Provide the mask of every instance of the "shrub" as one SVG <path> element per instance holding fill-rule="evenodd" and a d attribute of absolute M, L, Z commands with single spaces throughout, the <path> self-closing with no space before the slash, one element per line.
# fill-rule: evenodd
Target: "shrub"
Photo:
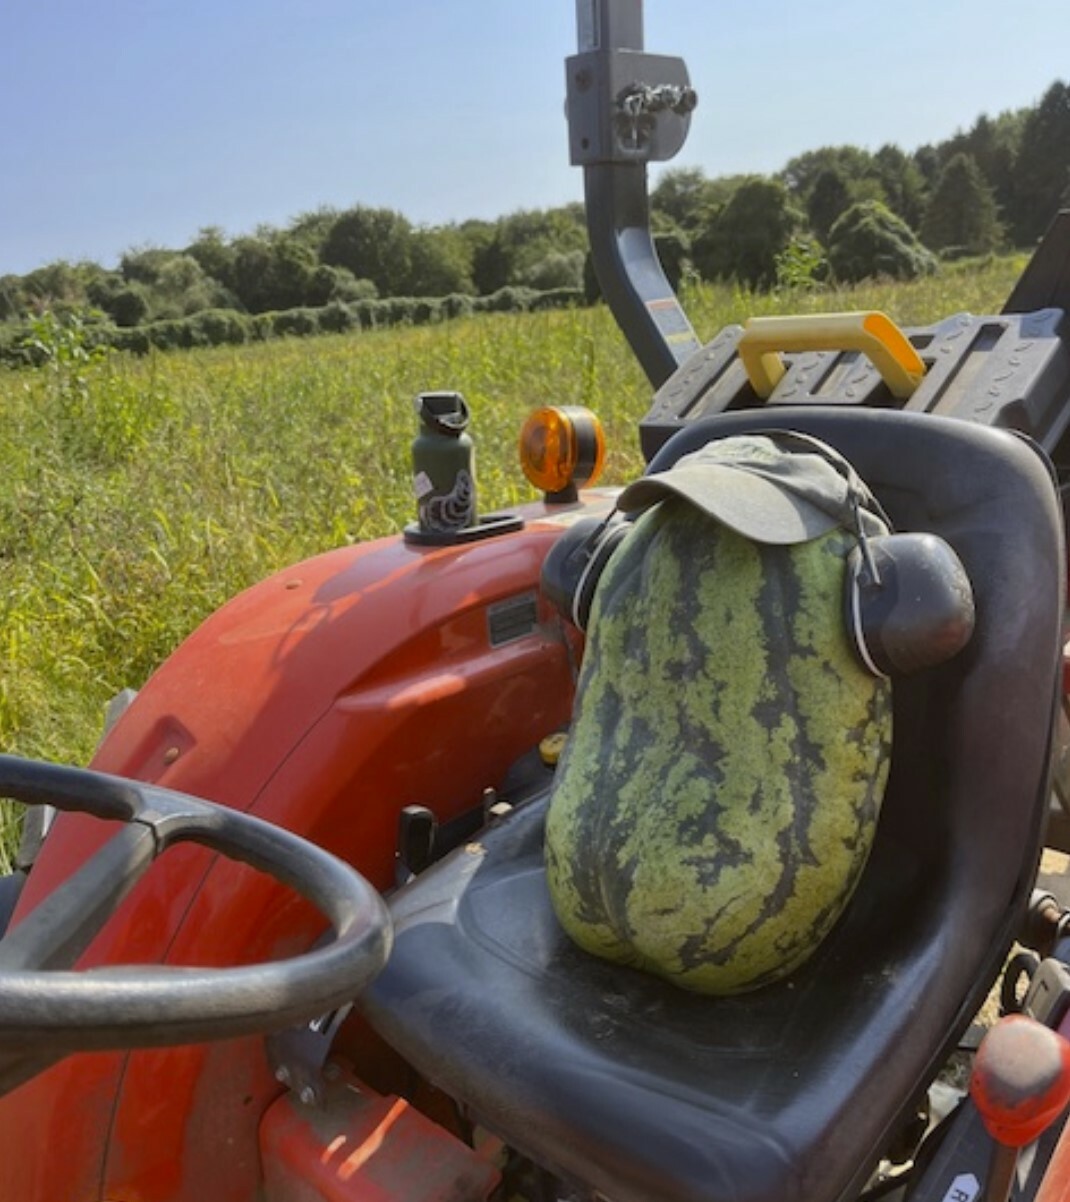
<path fill-rule="evenodd" d="M 776 258 L 776 282 L 778 289 L 793 291 L 810 291 L 820 286 L 828 274 L 828 263 L 822 251 L 821 245 L 812 238 L 797 235 Z"/>
<path fill-rule="evenodd" d="M 584 301 L 584 292 L 582 288 L 576 287 L 562 287 L 541 292 L 532 299 L 529 305 L 529 310 L 533 312 L 554 309 L 565 309 L 582 305 Z"/>
<path fill-rule="evenodd" d="M 136 281 L 128 283 L 118 272 L 108 272 L 97 277 L 87 286 L 87 297 L 90 303 L 109 315 L 117 326 L 128 327 L 140 324 L 147 319 L 150 309 L 147 288 L 143 283 Z"/>
<path fill-rule="evenodd" d="M 217 309 L 208 309 L 194 315 L 187 319 L 192 328 L 196 345 L 216 346 L 228 344 L 242 344 L 250 340 L 251 332 L 251 322 L 249 318 L 233 310 Z"/>
<path fill-rule="evenodd" d="M 357 319 L 349 306 L 336 299 L 319 310 L 319 328 L 322 333 L 341 333 L 352 329 L 357 323 Z"/>
<path fill-rule="evenodd" d="M 577 288 L 582 285 L 584 265 L 584 252 L 579 250 L 565 252 L 555 251 L 546 255 L 522 273 L 522 281 L 525 286 L 541 291 L 547 291 L 560 288 Z"/>
<path fill-rule="evenodd" d="M 834 275 L 842 282 L 857 282 L 867 278 L 882 276 L 898 279 L 912 279 L 932 272 L 935 268 L 935 259 L 906 224 L 878 201 L 865 201 L 852 206 L 833 224 L 829 237 L 828 259 Z"/>
<path fill-rule="evenodd" d="M 319 329 L 318 311 L 311 308 L 300 307 L 286 310 L 275 313 L 273 328 L 275 336 L 307 336 L 317 333 Z"/>
<path fill-rule="evenodd" d="M 0 327 L 0 362 L 13 367 L 27 367 L 34 366 L 44 361 L 44 356 L 34 351 L 29 342 L 29 327 L 22 323 L 2 323 Z"/>
<path fill-rule="evenodd" d="M 112 345 L 115 349 L 138 355 L 144 355 L 148 353 L 152 346 L 148 329 L 143 327 L 116 329 L 112 338 Z"/>
<path fill-rule="evenodd" d="M 469 316 L 474 312 L 473 298 L 469 295 L 453 293 L 441 299 L 442 310 L 445 317 L 450 318 Z"/>
<path fill-rule="evenodd" d="M 306 298 L 309 304 L 316 307 L 324 306 L 333 301 L 346 303 L 366 299 L 374 299 L 379 295 L 376 286 L 370 279 L 357 279 L 347 267 L 320 264 L 313 272 L 309 282 Z"/>
<path fill-rule="evenodd" d="M 278 314 L 272 311 L 253 315 L 250 319 L 250 341 L 268 341 L 275 335 L 274 323 Z"/>
<path fill-rule="evenodd" d="M 536 294 L 533 289 L 517 286 L 505 286 L 485 297 L 474 298 L 475 311 L 504 312 L 523 312 L 528 310 Z"/>
<path fill-rule="evenodd" d="M 420 325 L 433 323 L 441 319 L 442 313 L 442 305 L 439 299 L 415 298 L 410 302 L 411 308 L 411 319 L 414 324 Z"/>
<path fill-rule="evenodd" d="M 110 315 L 117 326 L 127 328 L 141 324 L 146 318 L 149 312 L 149 304 L 142 286 L 135 283 L 118 290 L 102 304 L 102 308 Z"/>
<path fill-rule="evenodd" d="M 153 346 L 161 350 L 188 349 L 192 344 L 191 332 L 187 322 L 181 319 L 169 319 L 161 321 L 154 322 L 145 327 Z"/>
<path fill-rule="evenodd" d="M 381 315 L 381 305 L 379 301 L 374 299 L 368 299 L 353 303 L 347 306 L 357 325 L 363 330 L 376 329 L 380 324 L 384 324 Z"/>

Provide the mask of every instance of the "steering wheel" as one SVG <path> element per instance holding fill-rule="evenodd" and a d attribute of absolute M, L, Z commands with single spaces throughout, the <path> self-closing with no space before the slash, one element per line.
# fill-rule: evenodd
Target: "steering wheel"
<path fill-rule="evenodd" d="M 192 1043 L 280 1029 L 322 1014 L 354 998 L 384 966 L 392 941 L 389 915 L 377 891 L 353 868 L 301 838 L 253 816 L 160 787 L 90 771 L 0 755 L 0 797 L 124 822 L 124 827 L 0 941 L 0 1094 L 69 1053 Z M 125 896 L 159 855 L 182 841 L 198 843 L 261 870 L 305 896 L 331 923 L 331 937 L 310 951 L 286 959 L 244 967 L 198 968 L 159 965 L 108 966 L 77 973 L 69 970 Z"/>

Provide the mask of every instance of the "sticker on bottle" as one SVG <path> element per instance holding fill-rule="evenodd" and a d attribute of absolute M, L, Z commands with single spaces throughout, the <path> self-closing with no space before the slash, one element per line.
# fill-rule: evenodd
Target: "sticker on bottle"
<path fill-rule="evenodd" d="M 422 500 L 434 491 L 434 486 L 429 476 L 424 471 L 420 471 L 414 478 L 413 483 L 414 491 L 417 501 Z"/>
<path fill-rule="evenodd" d="M 980 1193 L 980 1184 L 976 1176 L 971 1173 L 966 1173 L 956 1177 L 941 1202 L 975 1202 Z"/>

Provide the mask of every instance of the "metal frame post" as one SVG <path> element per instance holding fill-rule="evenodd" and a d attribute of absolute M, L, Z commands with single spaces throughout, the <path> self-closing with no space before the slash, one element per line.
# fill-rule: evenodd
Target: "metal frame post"
<path fill-rule="evenodd" d="M 658 260 L 651 234 L 646 163 L 671 159 L 684 143 L 696 98 L 682 60 L 644 53 L 641 0 L 576 0 L 579 53 L 566 61 L 571 162 L 584 168 L 587 224 L 595 271 L 607 303 L 653 386 L 658 387 L 701 346 Z"/>

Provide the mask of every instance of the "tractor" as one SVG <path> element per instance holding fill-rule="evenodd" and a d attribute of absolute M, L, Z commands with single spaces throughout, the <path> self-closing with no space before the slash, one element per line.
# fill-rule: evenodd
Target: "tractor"
<path fill-rule="evenodd" d="M 895 741 L 885 801 L 872 853 L 850 904 L 811 959 L 785 979 L 741 996 L 708 997 L 586 954 L 563 935 L 547 896 L 543 831 L 562 738 L 567 738 L 585 640 L 544 579 L 547 558 L 578 521 L 612 514 L 616 490 L 588 486 L 603 450 L 589 414 L 546 406 L 523 442 L 543 500 L 457 525 L 421 520 L 385 539 L 328 551 L 254 585 L 205 621 L 134 695 L 120 700 L 89 769 L 0 757 L 0 794 L 28 806 L 17 871 L 0 884 L 0 1197 L 6 1202 L 840 1202 L 858 1199 L 945 1202 L 1070 1199 L 1070 1043 L 1070 920 L 1060 900 L 1034 887 L 1043 846 L 1070 850 L 1063 643 L 1066 567 L 1063 500 L 1070 463 L 1070 214 L 1058 215 L 1001 312 L 902 330 L 881 314 L 755 321 L 700 342 L 657 261 L 650 230 L 647 169 L 682 148 L 697 98 L 682 60 L 645 51 L 641 0 L 577 0 L 578 52 L 566 61 L 570 157 L 583 171 L 592 256 L 603 294 L 654 390 L 639 432 L 650 475 L 717 438 L 784 428 L 821 439 L 855 465 L 900 529 L 936 534 L 956 549 L 973 588 L 977 625 L 962 655 L 894 682 Z M 976 1049 L 969 1092 L 947 1086 L 943 1072 L 1002 973 L 1004 1011 Z M 430 393 L 422 401 L 449 447 L 461 447 L 458 398 Z M 443 461 L 434 445 L 414 470 L 419 494 Z"/>

